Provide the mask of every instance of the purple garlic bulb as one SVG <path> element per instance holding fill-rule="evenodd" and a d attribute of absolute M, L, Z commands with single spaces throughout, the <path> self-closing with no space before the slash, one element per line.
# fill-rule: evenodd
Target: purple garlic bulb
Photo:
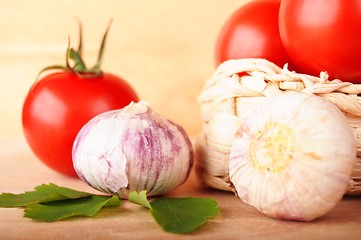
<path fill-rule="evenodd" d="M 181 185 L 188 177 L 194 161 L 194 153 L 191 142 L 183 128 L 165 117 L 153 111 L 146 102 L 142 101 L 136 103 L 132 102 L 124 108 L 103 113 L 93 118 L 81 129 L 76 138 L 73 147 L 73 162 L 76 172 L 80 178 L 94 188 L 103 192 L 113 194 L 125 199 L 127 199 L 129 192 L 147 190 L 147 196 L 161 195 Z"/>

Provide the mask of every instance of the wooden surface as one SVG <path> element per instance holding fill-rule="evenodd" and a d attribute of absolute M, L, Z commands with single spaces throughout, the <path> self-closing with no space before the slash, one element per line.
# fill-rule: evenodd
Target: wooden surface
<path fill-rule="evenodd" d="M 238 0 L 178 0 L 96 1 L 78 1 L 68 0 L 40 1 L 0 0 L 0 183 L 0 192 L 8 192 L 19 193 L 30 190 L 39 184 L 52 182 L 59 185 L 86 191 L 94 191 L 80 180 L 63 176 L 54 172 L 46 167 L 33 155 L 24 138 L 21 125 L 21 108 L 24 99 L 39 70 L 49 64 L 63 63 L 68 34 L 74 46 L 78 45 L 77 24 L 73 17 L 77 17 L 83 22 L 85 56 L 90 65 L 95 61 L 101 37 L 110 18 L 114 20 L 109 35 L 103 69 L 124 77 L 135 87 L 141 97 L 151 103 L 156 110 L 182 125 L 193 138 L 201 131 L 201 123 L 196 99 L 205 81 L 214 70 L 213 51 L 216 36 L 225 19 L 238 7 L 246 1 Z M 277 220 L 264 216 L 251 207 L 245 205 L 231 193 L 213 190 L 200 187 L 196 178 L 193 174 L 187 183 L 169 195 L 174 196 L 186 196 L 215 197 L 221 208 L 220 215 L 192 234 L 184 236 L 165 233 L 154 221 L 148 212 L 141 208 L 126 202 L 120 207 L 103 211 L 93 218 L 76 218 L 66 221 L 47 223 L 36 222 L 25 218 L 21 209 L 8 209 L 0 208 L 0 239 L 282 239 L 361 239 L 361 197 L 345 198 L 327 215 L 311 223 L 303 223 Z"/>
<path fill-rule="evenodd" d="M 10 209 L 0 208 L 0 239 L 126 239 L 265 239 L 270 240 L 303 239 L 361 239 L 361 199 L 354 197 L 345 198 L 332 210 L 322 218 L 309 223 L 278 220 L 265 216 L 253 208 L 244 204 L 232 193 L 208 189 L 200 186 L 193 174 L 190 179 L 181 187 L 169 194 L 169 196 L 180 197 L 214 197 L 221 209 L 220 215 L 211 220 L 205 225 L 190 235 L 180 235 L 165 233 L 155 222 L 148 211 L 131 203 L 124 201 L 123 205 L 115 209 L 105 209 L 92 218 L 74 218 L 70 220 L 49 223 L 37 222 L 23 217 L 23 211 L 19 209 Z M 28 148 L 25 141 L 21 139 L 8 142 L 1 142 L 0 183 L 0 192 L 7 192 L 20 193 L 24 191 L 32 190 L 35 186 L 45 183 L 53 182 L 59 185 L 96 193 L 94 190 L 78 179 L 65 177 L 50 170 L 38 161 L 32 154 Z"/>

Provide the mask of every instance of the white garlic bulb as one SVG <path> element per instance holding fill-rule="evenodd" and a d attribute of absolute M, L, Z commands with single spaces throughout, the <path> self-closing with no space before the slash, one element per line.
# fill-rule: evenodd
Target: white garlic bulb
<path fill-rule="evenodd" d="M 80 178 L 96 189 L 108 193 L 114 194 L 126 199 L 131 191 L 147 190 L 147 196 L 159 195 L 169 191 L 179 186 L 187 179 L 194 161 L 194 155 L 191 142 L 183 128 L 152 110 L 143 100 L 129 105 L 122 109 L 103 113 L 95 117 L 84 126 L 76 137 L 73 148 L 73 162 L 76 172 Z"/>
<path fill-rule="evenodd" d="M 229 167 L 230 179 L 234 186 L 237 194 L 243 201 L 255 207 L 260 211 L 272 217 L 291 220 L 310 221 L 325 214 L 336 205 L 345 193 L 356 157 L 355 137 L 345 117 L 337 107 L 326 99 L 314 95 L 296 92 L 288 92 L 272 98 L 249 115 L 238 131 L 232 144 L 229 161 Z"/>

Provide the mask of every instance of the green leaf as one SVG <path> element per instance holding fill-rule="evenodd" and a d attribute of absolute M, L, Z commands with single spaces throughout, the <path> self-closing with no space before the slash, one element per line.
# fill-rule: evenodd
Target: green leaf
<path fill-rule="evenodd" d="M 202 225 L 210 218 L 216 216 L 219 212 L 219 208 L 217 204 L 214 199 L 210 198 L 158 198 L 150 203 L 152 208 L 150 210 L 157 223 L 162 226 L 165 231 L 175 233 L 179 233 L 183 234 L 188 233 L 196 229 Z"/>
<path fill-rule="evenodd" d="M 94 216 L 102 207 L 107 206 L 119 206 L 121 203 L 120 199 L 116 196 L 101 196 L 93 195 L 85 198 L 70 199 L 52 202 L 51 203 L 39 204 L 37 203 L 28 205 L 28 206 L 25 210 L 24 216 L 35 220 L 49 222 L 56 221 L 71 217 L 78 216 Z"/>
<path fill-rule="evenodd" d="M 133 203 L 140 205 L 149 209 L 151 209 L 151 207 L 150 203 L 147 198 L 146 194 L 146 190 L 144 190 L 140 192 L 139 193 L 135 191 L 131 192 L 128 197 L 128 200 Z"/>
<path fill-rule="evenodd" d="M 107 37 L 112 21 L 112 19 L 111 19 L 106 30 L 102 40 L 100 49 L 99 50 L 98 59 L 96 63 L 90 70 L 90 71 L 101 72 L 101 70 L 100 68 L 102 63 L 104 51 L 105 49 L 105 45 Z"/>
<path fill-rule="evenodd" d="M 182 234 L 191 232 L 203 225 L 208 219 L 217 215 L 220 209 L 214 199 L 210 198 L 159 198 L 151 202 L 147 201 L 146 190 L 139 192 L 134 191 L 129 194 L 128 199 L 131 202 L 142 206 L 148 208 L 156 221 L 165 231 L 175 233 L 182 233 Z"/>
<path fill-rule="evenodd" d="M 86 67 L 84 62 L 78 52 L 72 48 L 71 47 L 68 51 L 68 55 L 69 59 L 73 60 L 74 64 L 73 69 L 75 72 L 87 72 L 87 67 Z"/>
<path fill-rule="evenodd" d="M 67 188 L 58 186 L 51 183 L 49 184 L 45 184 L 35 187 L 34 191 L 27 192 L 20 194 L 16 194 L 6 193 L 0 194 L 0 207 L 26 207 L 24 211 L 25 212 L 24 216 L 39 221 L 56 221 L 75 216 L 92 216 L 98 212 L 102 207 L 109 206 L 119 206 L 121 203 L 120 199 L 116 196 L 105 196 L 95 195 L 90 193 L 82 192 Z"/>
<path fill-rule="evenodd" d="M 51 184 L 43 184 L 39 186 L 35 187 L 35 191 L 31 191 L 20 194 L 4 193 L 0 194 L 0 207 L 23 207 L 35 203 L 44 203 L 61 200 L 68 199 L 73 199 L 87 197 L 91 195 L 90 193 L 82 192 L 63 187 L 60 187 L 54 184 L 50 183 Z"/>
<path fill-rule="evenodd" d="M 46 71 L 53 70 L 57 70 L 55 69 L 66 71 L 68 70 L 66 66 L 60 65 L 50 65 L 52 66 L 48 66 L 44 68 L 41 70 L 40 71 L 37 76 L 36 79 L 36 81 L 38 81 L 40 77 L 40 75 Z"/>
<path fill-rule="evenodd" d="M 25 207 L 24 216 L 39 221 L 52 222 L 76 216 L 93 216 L 104 207 L 111 206 L 120 206 L 121 200 L 116 196 L 104 196 L 78 191 L 63 187 L 51 183 L 38 186 L 33 191 L 17 194 L 6 193 L 0 194 L 0 207 Z M 147 199 L 146 190 L 139 192 L 131 192 L 129 195 L 129 201 L 149 209 L 156 221 L 165 231 L 175 233 L 189 233 L 203 225 L 208 219 L 217 215 L 220 209 L 214 199 L 210 198 L 159 198 L 151 202 Z"/>

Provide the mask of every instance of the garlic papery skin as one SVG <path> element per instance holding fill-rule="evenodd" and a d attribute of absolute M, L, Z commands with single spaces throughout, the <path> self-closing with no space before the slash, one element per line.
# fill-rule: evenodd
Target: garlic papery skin
<path fill-rule="evenodd" d="M 127 199 L 129 192 L 147 190 L 147 196 L 161 195 L 181 185 L 188 177 L 194 161 L 194 154 L 191 141 L 182 127 L 163 116 L 153 111 L 146 102 L 142 101 L 136 103 L 132 103 L 121 109 L 103 113 L 93 118 L 81 129 L 76 138 L 73 147 L 73 165 L 79 177 L 91 186 L 100 191 L 113 194 L 125 199 Z"/>
<path fill-rule="evenodd" d="M 230 179 L 236 190 L 237 195 L 245 202 L 255 207 L 264 214 L 276 218 L 301 221 L 310 221 L 324 215 L 336 205 L 345 193 L 356 158 L 356 142 L 352 130 L 345 117 L 334 104 L 323 98 L 310 94 L 295 92 L 288 92 L 272 98 L 248 115 L 238 131 L 232 143 L 229 159 L 229 169 Z"/>

